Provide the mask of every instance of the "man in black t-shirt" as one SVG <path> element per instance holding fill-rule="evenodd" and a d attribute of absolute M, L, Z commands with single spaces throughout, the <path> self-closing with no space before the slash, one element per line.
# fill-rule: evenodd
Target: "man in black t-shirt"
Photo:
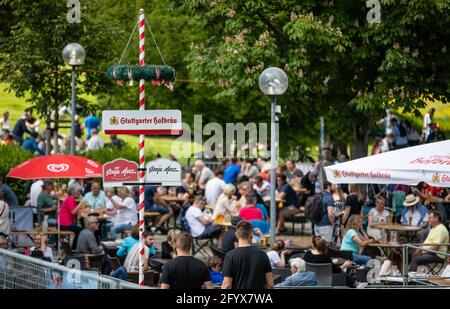
<path fill-rule="evenodd" d="M 223 267 L 223 273 L 224 279 L 222 285 L 222 289 L 258 289 L 273 288 L 273 283 L 272 268 L 267 254 L 262 250 L 252 246 L 253 228 L 249 222 L 245 221 L 240 221 L 236 227 L 236 235 L 238 239 L 239 247 L 234 249 L 225 255 Z"/>
<path fill-rule="evenodd" d="M 164 265 L 163 268 L 160 280 L 162 289 L 201 289 L 204 284 L 207 289 L 212 289 L 212 285 L 209 271 L 206 265 L 201 261 L 191 256 L 192 236 L 186 232 L 182 232 L 177 238 L 176 243 L 176 247 L 177 257 Z"/>
<path fill-rule="evenodd" d="M 236 237 L 236 225 L 241 221 L 241 217 L 233 217 L 232 216 L 231 221 L 232 226 L 230 226 L 223 236 L 221 250 L 225 252 L 226 253 L 238 247 L 238 240 Z"/>

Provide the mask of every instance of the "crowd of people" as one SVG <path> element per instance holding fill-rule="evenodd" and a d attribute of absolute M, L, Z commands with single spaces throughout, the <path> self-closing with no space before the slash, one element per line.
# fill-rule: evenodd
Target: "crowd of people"
<path fill-rule="evenodd" d="M 1 137 L 0 144 L 17 144 L 23 149 L 39 155 L 44 155 L 49 148 L 51 154 L 58 153 L 67 153 L 70 149 L 70 137 L 59 132 L 57 134 L 55 128 L 47 128 L 41 131 L 40 129 L 41 125 L 40 121 L 34 117 L 31 112 L 25 112 L 19 120 L 12 126 L 9 112 L 5 111 L 0 119 Z M 76 151 L 80 153 L 87 151 L 99 150 L 107 145 L 115 146 L 120 148 L 125 145 L 124 141 L 115 135 L 110 135 L 110 143 L 107 144 L 99 135 L 100 125 L 101 123 L 99 118 L 93 114 L 86 117 L 82 123 L 79 115 L 75 115 L 75 129 L 74 133 Z"/>
<path fill-rule="evenodd" d="M 373 148 L 371 153 L 372 155 L 385 152 L 392 150 L 404 148 L 410 146 L 415 146 L 420 144 L 429 143 L 445 140 L 444 134 L 441 130 L 440 124 L 433 121 L 435 110 L 434 108 L 430 108 L 425 114 L 423 119 L 422 132 L 419 133 L 414 127 L 409 120 L 400 120 L 391 116 L 390 112 L 388 112 L 386 118 L 381 120 L 378 124 L 384 124 L 385 129 L 383 136 L 377 135 L 374 140 Z"/>
<path fill-rule="evenodd" d="M 450 189 L 433 187 L 425 183 L 414 186 L 394 184 L 384 186 L 372 185 L 335 185 L 327 181 L 323 167 L 337 163 L 329 150 L 325 150 L 321 161 L 308 170 L 299 169 L 292 159 L 276 167 L 276 236 L 287 234 L 286 221 L 291 221 L 301 214 L 311 223 L 312 241 L 310 250 L 300 256 L 291 253 L 282 240 L 276 240 L 270 248 L 257 246 L 268 242 L 270 207 L 270 164 L 264 159 L 250 160 L 228 159 L 210 166 L 201 160 L 196 160 L 191 168 L 184 170 L 182 186 L 169 188 L 162 186 L 145 186 L 145 212 L 156 214 L 154 220 L 146 220 L 144 256 L 144 268 L 158 271 L 160 288 L 211 288 L 218 285 L 224 288 L 263 288 L 319 285 L 316 273 L 307 270 L 308 263 L 331 264 L 333 273 L 345 273 L 347 286 L 356 287 L 353 270 L 357 267 L 367 267 L 369 260 L 383 254 L 374 244 L 386 241 L 386 232 L 376 226 L 381 223 L 395 223 L 422 228 L 413 241 L 427 243 L 449 243 L 448 225 Z M 128 273 L 139 271 L 138 190 L 137 186 L 102 189 L 102 184 L 92 179 L 72 179 L 57 188 L 52 180 L 36 179 L 26 185 L 27 206 L 34 208 L 34 224 L 43 232 L 34 238 L 34 246 L 30 248 L 31 255 L 54 262 L 58 260 L 49 244 L 52 240 L 45 232 L 48 226 L 59 226 L 61 230 L 74 233 L 70 248 L 78 254 L 105 254 L 101 241 L 122 240 L 116 254 L 123 262 L 120 268 L 112 270 L 106 254 L 102 273 L 124 279 Z M 430 140 L 430 136 L 437 136 L 432 121 L 434 109 L 425 115 L 423 135 L 411 134 L 412 126 L 400 124 L 395 118 L 390 120 L 390 132 L 374 148 L 373 154 L 409 146 Z M 23 149 L 44 153 L 43 138 L 38 133 L 39 122 L 27 112 L 17 123 L 8 138 L 20 144 Z M 20 206 L 16 195 L 0 176 L 0 247 L 11 246 L 6 240 L 11 231 L 8 207 Z M 78 149 L 94 150 L 105 146 L 98 134 L 100 120 L 91 114 L 81 126 L 78 117 L 76 134 Z M 409 270 L 415 272 L 420 265 L 445 262 L 448 247 L 431 245 L 422 247 L 436 252 L 416 251 L 410 257 Z M 199 240 L 214 240 L 216 249 L 223 253 L 222 257 L 214 256 L 202 262 L 192 255 L 193 248 Z M 401 262 L 402 252 L 393 250 L 382 266 L 381 274 L 388 274 Z M 336 266 L 327 252 L 331 248 L 351 253 L 351 258 Z M 274 284 L 273 269 L 290 267 L 291 275 L 278 284 Z M 10 129 L 9 115 L 5 113 L 1 122 L 3 133 Z M 156 235 L 167 235 L 167 239 L 160 244 L 161 251 L 157 250 Z M 113 135 L 112 143 L 120 147 L 124 143 Z M 163 267 L 155 258 L 170 259 Z M 338 162 L 349 160 L 347 155 L 340 154 Z M 87 142 L 82 139 L 84 128 L 87 132 Z M 32 137 L 23 138 L 26 133 Z"/>
<path fill-rule="evenodd" d="M 145 211 L 159 214 L 154 221 L 148 220 L 145 235 L 145 268 L 159 270 L 161 288 L 209 287 L 220 284 L 223 288 L 269 288 L 273 286 L 272 269 L 290 266 L 293 274 L 277 286 L 317 285 L 315 273 L 305 270 L 305 263 L 329 263 L 328 248 L 335 247 L 351 252 L 352 258 L 339 266 L 333 266 L 333 272 L 346 272 L 347 286 L 356 286 L 351 271 L 358 266 L 366 266 L 369 260 L 382 254 L 369 244 L 386 241 L 386 234 L 375 224 L 393 222 L 422 227 L 416 240 L 426 243 L 447 243 L 449 210 L 450 189 L 432 187 L 425 183 L 413 187 L 401 185 L 376 186 L 334 185 L 324 180 L 320 187 L 320 163 L 305 173 L 296 167 L 295 162 L 289 161 L 277 168 L 276 186 L 277 208 L 277 235 L 286 234 L 285 221 L 292 220 L 293 215 L 304 212 L 312 224 L 312 249 L 302 257 L 290 256 L 283 241 L 276 241 L 267 251 L 257 247 L 268 238 L 270 212 L 268 194 L 270 183 L 264 169 L 268 164 L 261 158 L 256 161 L 231 159 L 213 171 L 201 160 L 196 160 L 191 170 L 185 171 L 181 187 L 145 186 Z M 104 254 L 100 241 L 124 238 L 116 256 L 123 258 L 123 266 L 111 273 L 109 268 L 106 273 L 125 279 L 128 272 L 138 271 L 139 259 L 138 204 L 138 187 L 101 188 L 101 184 L 91 179 L 73 179 L 57 188 L 52 180 L 38 179 L 28 184 L 28 205 L 35 209 L 35 221 L 40 227 L 60 225 L 61 231 L 73 231 L 72 250 L 80 254 Z M 14 193 L 0 177 L 0 233 L 8 236 L 11 228 L 6 214 L 8 205 L 19 205 Z M 214 239 L 217 248 L 226 255 L 223 259 L 215 258 L 201 262 L 190 255 L 197 240 Z M 410 271 L 415 271 L 419 265 L 444 261 L 445 255 L 419 251 L 411 256 Z M 44 233 L 35 239 L 34 255 L 54 261 L 53 252 L 48 245 L 48 237 Z M 155 235 L 166 235 L 168 239 L 161 244 L 162 253 L 156 250 Z M 398 261 L 393 252 L 392 259 L 385 260 L 384 272 Z M 172 260 L 163 267 L 151 261 L 155 257 Z M 433 250 L 447 253 L 447 246 L 428 247 Z M 178 228 L 169 227 L 172 217 Z M 176 197 L 177 203 L 171 202 L 169 197 Z"/>

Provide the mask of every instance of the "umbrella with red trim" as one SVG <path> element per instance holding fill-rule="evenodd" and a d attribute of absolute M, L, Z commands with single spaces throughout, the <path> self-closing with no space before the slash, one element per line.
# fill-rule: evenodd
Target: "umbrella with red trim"
<path fill-rule="evenodd" d="M 6 177 L 17 178 L 25 180 L 32 179 L 58 179 L 58 183 L 60 178 L 87 178 L 102 177 L 102 164 L 84 157 L 68 155 L 57 154 L 55 155 L 40 156 L 29 160 L 11 169 Z M 60 252 L 60 233 L 60 224 L 58 219 L 58 255 Z M 59 199 L 57 199 L 57 217 L 59 217 L 60 211 Z"/>
<path fill-rule="evenodd" d="M 39 156 L 29 160 L 11 169 L 7 176 L 8 177 L 17 178 L 27 180 L 27 179 L 64 178 L 87 178 L 102 177 L 102 164 L 84 157 L 58 154 L 56 155 Z"/>

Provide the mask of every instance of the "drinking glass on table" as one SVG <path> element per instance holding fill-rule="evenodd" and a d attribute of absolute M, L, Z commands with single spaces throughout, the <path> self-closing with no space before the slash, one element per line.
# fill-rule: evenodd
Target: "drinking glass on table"
<path fill-rule="evenodd" d="M 413 217 L 411 216 L 409 216 L 408 219 L 408 224 L 411 225 L 412 225 L 412 221 Z"/>
<path fill-rule="evenodd" d="M 175 187 L 171 187 L 170 189 L 169 187 L 168 196 L 171 197 L 176 197 L 176 189 Z"/>

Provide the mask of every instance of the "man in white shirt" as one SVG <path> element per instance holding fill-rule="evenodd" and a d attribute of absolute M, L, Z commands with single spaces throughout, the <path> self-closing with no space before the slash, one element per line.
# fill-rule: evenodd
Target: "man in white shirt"
<path fill-rule="evenodd" d="M 126 268 L 127 272 L 135 272 L 139 271 L 139 255 L 140 257 L 139 249 L 140 244 L 136 243 L 130 250 L 125 259 L 123 266 Z M 145 230 L 144 235 L 144 270 L 148 269 L 150 256 L 156 255 L 153 247 L 155 238 L 153 233 Z"/>
<path fill-rule="evenodd" d="M 203 215 L 203 211 L 205 204 L 201 196 L 197 196 L 194 201 L 193 205 L 189 207 L 186 213 L 186 219 L 188 223 L 190 230 L 191 235 L 195 238 L 202 238 L 200 239 L 209 238 L 218 238 L 220 234 L 221 230 L 219 226 L 213 223 Z"/>
<path fill-rule="evenodd" d="M 213 179 L 209 180 L 206 184 L 205 191 L 205 195 L 206 201 L 208 205 L 215 205 L 219 196 L 222 192 L 225 186 L 225 183 L 223 179 L 224 175 L 224 171 L 222 170 L 217 170 Z"/>
<path fill-rule="evenodd" d="M 92 136 L 91 137 L 87 142 L 86 145 L 87 150 L 90 151 L 98 150 L 104 147 L 104 143 L 102 139 L 98 136 L 98 132 L 97 129 L 92 129 L 91 132 Z"/>
<path fill-rule="evenodd" d="M 136 203 L 133 198 L 129 196 L 130 194 L 128 188 L 123 187 L 117 189 L 118 197 L 123 200 L 120 202 L 115 199 L 111 197 L 107 199 L 113 204 L 114 208 L 118 210 L 118 214 L 116 216 L 114 221 L 114 225 L 111 230 L 112 238 L 115 239 L 117 235 L 127 230 L 131 230 L 132 226 L 138 223 L 137 214 L 137 207 Z"/>
<path fill-rule="evenodd" d="M 43 187 L 43 181 L 40 179 L 38 179 L 31 185 L 30 190 L 30 203 L 33 208 L 33 212 L 36 213 L 37 201 L 39 195 L 42 191 Z"/>
<path fill-rule="evenodd" d="M 264 180 L 263 179 L 261 176 L 256 176 L 254 180 L 253 188 L 255 192 L 256 192 L 264 199 L 270 195 L 270 183 Z"/>

